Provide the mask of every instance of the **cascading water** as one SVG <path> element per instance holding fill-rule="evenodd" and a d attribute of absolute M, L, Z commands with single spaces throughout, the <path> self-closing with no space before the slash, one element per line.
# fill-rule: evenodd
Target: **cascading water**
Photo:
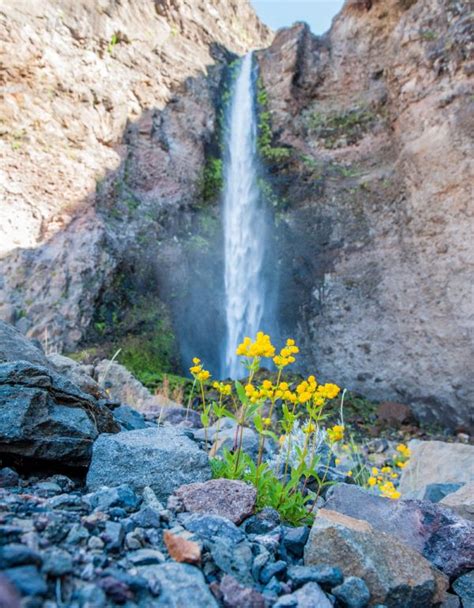
<path fill-rule="evenodd" d="M 242 375 L 243 370 L 235 354 L 236 347 L 246 334 L 252 337 L 261 329 L 264 320 L 266 288 L 264 273 L 264 262 L 266 241 L 266 215 L 261 203 L 257 175 L 257 120 L 255 104 L 255 89 L 252 53 L 248 53 L 242 60 L 239 73 L 235 84 L 228 122 L 224 175 L 225 180 L 224 197 L 225 289 L 226 342 L 221 371 L 223 377 L 237 378 Z"/>

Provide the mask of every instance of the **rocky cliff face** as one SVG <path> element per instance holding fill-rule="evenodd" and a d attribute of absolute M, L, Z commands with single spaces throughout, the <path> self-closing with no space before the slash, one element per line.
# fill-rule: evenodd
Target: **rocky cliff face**
<path fill-rule="evenodd" d="M 470 37 L 466 4 L 449 0 L 435 1 L 382 0 L 371 2 L 347 2 L 328 34 L 316 39 L 303 24 L 278 33 L 272 46 L 259 54 L 262 78 L 268 95 L 275 138 L 291 150 L 290 160 L 273 167 L 273 184 L 277 197 L 282 283 L 281 316 L 284 323 L 305 345 L 306 361 L 311 361 L 322 374 L 372 397 L 412 402 L 419 415 L 453 424 L 469 424 L 473 412 L 472 351 L 473 310 L 471 292 L 473 250 L 470 229 L 472 133 L 468 118 L 472 107 Z"/>
<path fill-rule="evenodd" d="M 216 300 L 222 275 L 218 196 L 221 181 L 219 131 L 223 100 L 228 96 L 229 62 L 251 47 L 267 48 L 272 38 L 244 0 L 199 1 L 65 2 L 16 3 L 1 13 L 4 44 L 1 137 L 4 179 L 0 215 L 0 316 L 52 349 L 71 351 L 84 340 L 116 342 L 132 369 L 174 357 L 169 311 L 173 313 L 183 353 L 211 361 L 217 350 L 221 309 Z M 414 405 L 419 415 L 456 426 L 470 424 L 473 387 L 470 369 L 473 317 L 469 288 L 469 202 L 470 148 L 468 112 L 472 101 L 467 5 L 453 0 L 349 0 L 326 36 L 314 37 L 303 24 L 280 32 L 271 46 L 257 54 L 276 148 L 288 152 L 271 156 L 266 168 L 265 192 L 275 207 L 275 233 L 279 250 L 280 319 L 283 333 L 296 337 L 303 346 L 304 367 L 373 398 L 404 400 Z M 187 351 L 190 342 L 204 345 L 199 353 Z M 146 336 L 147 352 L 134 335 Z"/>
<path fill-rule="evenodd" d="M 103 295 L 117 278 L 124 251 L 132 245 L 148 248 L 139 238 L 137 225 L 150 229 L 168 208 L 177 213 L 194 194 L 204 165 L 205 145 L 214 130 L 213 88 L 219 85 L 219 77 L 206 79 L 206 72 L 229 52 L 243 53 L 249 48 L 267 46 L 272 38 L 269 30 L 258 21 L 247 0 L 142 0 L 135 2 L 52 0 L 38 4 L 22 0 L 2 7 L 0 18 L 2 37 L 1 139 L 2 173 L 0 221 L 0 316 L 33 337 L 41 339 L 48 348 L 72 350 L 85 335 Z"/>

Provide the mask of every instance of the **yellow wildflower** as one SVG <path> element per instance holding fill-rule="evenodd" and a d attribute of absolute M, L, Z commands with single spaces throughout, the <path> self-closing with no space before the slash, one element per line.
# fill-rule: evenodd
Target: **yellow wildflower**
<path fill-rule="evenodd" d="M 371 476 L 368 480 L 368 485 L 371 486 L 371 487 L 376 485 L 377 484 L 377 480 L 376 478 Z"/>
<path fill-rule="evenodd" d="M 271 424 L 271 418 L 267 417 L 268 418 L 263 418 L 262 421 L 265 427 L 266 426 L 270 426 Z"/>
<path fill-rule="evenodd" d="M 309 423 L 302 429 L 304 433 L 309 434 L 315 432 L 316 428 L 316 427 L 313 423 Z"/>
<path fill-rule="evenodd" d="M 333 443 L 337 442 L 342 440 L 344 436 L 344 427 L 341 425 L 336 425 L 326 431 L 330 442 Z"/>
<path fill-rule="evenodd" d="M 404 444 L 399 444 L 398 446 L 397 444 L 396 450 L 403 456 L 407 458 L 410 456 L 411 456 L 411 450 Z"/>
<path fill-rule="evenodd" d="M 243 356 L 250 358 L 273 357 L 275 353 L 275 348 L 271 343 L 270 336 L 259 331 L 253 343 L 250 337 L 245 337 L 242 343 L 236 348 L 236 355 Z"/>

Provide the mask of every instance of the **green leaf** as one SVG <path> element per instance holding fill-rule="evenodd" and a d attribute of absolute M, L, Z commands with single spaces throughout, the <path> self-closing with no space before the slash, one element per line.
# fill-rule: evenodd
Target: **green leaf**
<path fill-rule="evenodd" d="M 243 405 L 247 405 L 249 404 L 249 400 L 245 392 L 245 390 L 243 386 L 239 381 L 235 381 L 235 386 L 237 394 L 239 399 Z"/>

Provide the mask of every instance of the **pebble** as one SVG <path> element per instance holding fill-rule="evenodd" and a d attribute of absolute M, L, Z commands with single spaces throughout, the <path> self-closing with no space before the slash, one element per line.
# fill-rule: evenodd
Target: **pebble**
<path fill-rule="evenodd" d="M 368 605 L 370 598 L 370 592 L 365 582 L 361 579 L 357 577 L 352 576 L 345 579 L 345 580 L 342 584 L 337 586 L 332 589 L 332 593 L 342 604 L 348 608 L 364 608 Z"/>

